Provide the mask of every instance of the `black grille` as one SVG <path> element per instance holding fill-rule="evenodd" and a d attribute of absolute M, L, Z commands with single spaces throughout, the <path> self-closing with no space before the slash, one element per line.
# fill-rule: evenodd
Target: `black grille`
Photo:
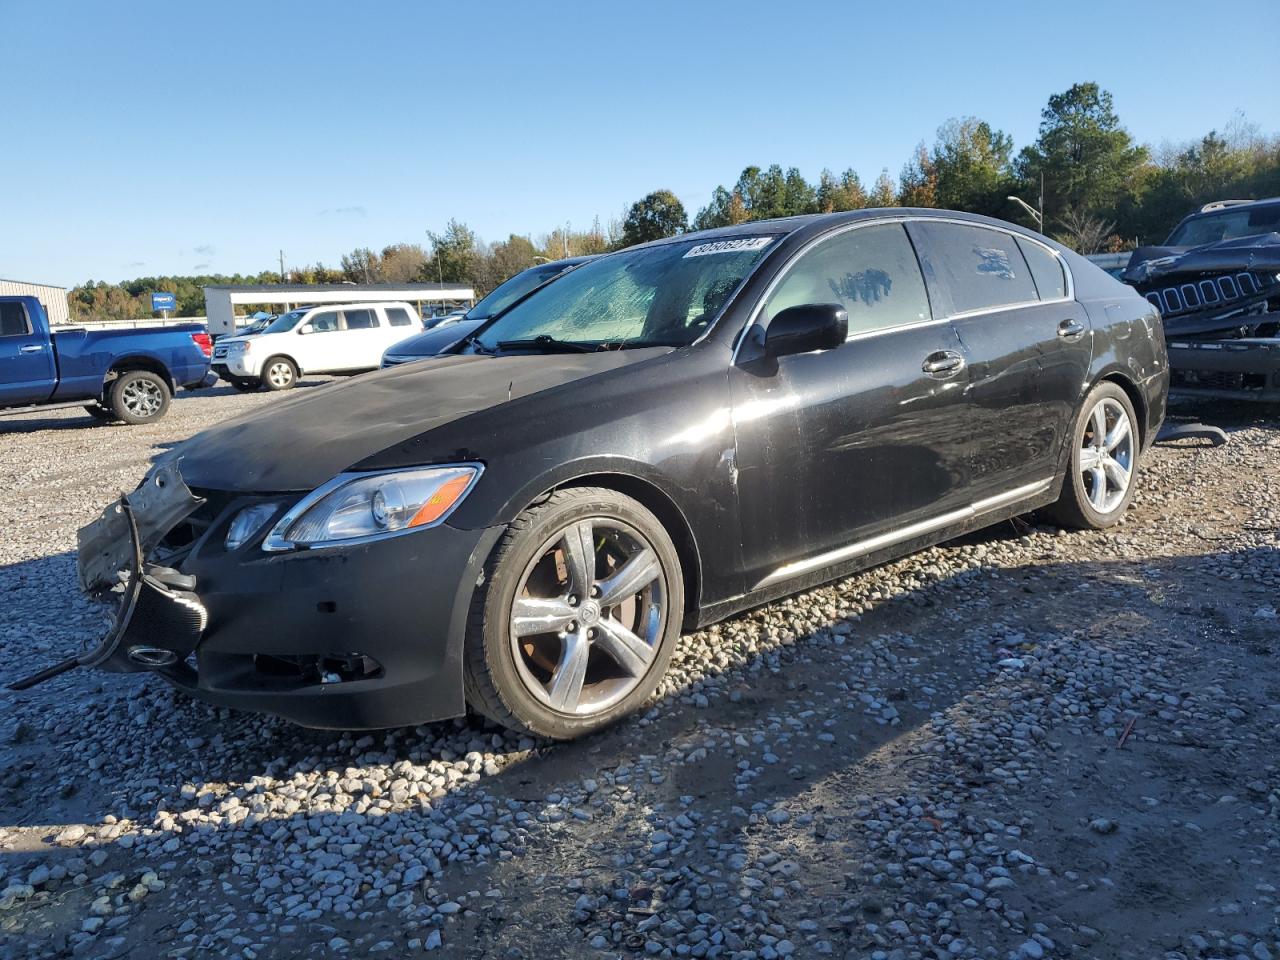
<path fill-rule="evenodd" d="M 1149 292 L 1145 296 L 1166 318 L 1218 306 L 1226 307 L 1236 302 L 1254 297 L 1264 292 L 1271 284 L 1260 275 L 1252 272 L 1241 272 L 1233 275 L 1223 275 L 1167 287 Z"/>

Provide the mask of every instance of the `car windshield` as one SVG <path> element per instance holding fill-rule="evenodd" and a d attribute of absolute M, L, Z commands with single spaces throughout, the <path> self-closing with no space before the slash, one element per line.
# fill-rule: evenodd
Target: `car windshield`
<path fill-rule="evenodd" d="M 467 319 L 474 320 L 488 319 L 494 316 L 538 286 L 566 270 L 568 266 L 557 263 L 553 263 L 528 269 L 508 279 L 475 304 L 466 314 Z"/>
<path fill-rule="evenodd" d="M 307 311 L 305 310 L 295 310 L 286 313 L 280 316 L 269 325 L 263 332 L 267 334 L 274 334 L 288 332 L 294 328 Z"/>
<path fill-rule="evenodd" d="M 1280 204 L 1270 204 L 1263 206 L 1237 208 L 1194 218 L 1180 225 L 1169 238 L 1166 246 L 1195 246 L 1222 241 L 1280 231 Z"/>
<path fill-rule="evenodd" d="M 776 236 L 763 235 L 707 241 L 694 240 L 649 246 L 605 256 L 574 269 L 537 295 L 515 305 L 475 337 L 479 350 L 509 349 L 518 344 L 532 348 L 566 346 L 597 348 L 689 344 L 703 333 Z"/>

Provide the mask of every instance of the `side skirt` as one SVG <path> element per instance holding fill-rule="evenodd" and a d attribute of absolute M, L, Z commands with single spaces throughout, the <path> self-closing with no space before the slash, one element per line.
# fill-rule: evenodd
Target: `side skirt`
<path fill-rule="evenodd" d="M 784 580 L 768 578 L 748 593 L 702 608 L 697 619 L 697 629 L 750 609 L 895 560 L 1051 504 L 1058 499 L 1060 491 L 1055 477 L 1043 482 L 1043 488 L 1037 492 L 981 512 L 955 511 L 964 515 L 945 526 L 819 567 L 800 572 Z"/>

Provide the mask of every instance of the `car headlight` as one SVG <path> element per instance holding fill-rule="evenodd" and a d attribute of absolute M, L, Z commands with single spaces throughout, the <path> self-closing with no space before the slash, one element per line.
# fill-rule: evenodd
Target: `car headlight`
<path fill-rule="evenodd" d="M 254 536 L 276 513 L 279 505 L 275 503 L 260 503 L 248 507 L 240 511 L 229 526 L 224 542 L 224 547 L 228 550 L 235 550 Z"/>
<path fill-rule="evenodd" d="M 316 489 L 285 514 L 264 540 L 263 549 L 272 552 L 302 547 L 317 547 L 347 544 L 394 535 L 437 525 L 443 521 L 468 493 L 483 470 L 477 463 L 368 473 L 345 473 Z"/>
<path fill-rule="evenodd" d="M 235 353 L 241 353 L 248 352 L 249 348 L 249 341 L 237 341 L 230 344 L 230 352 Z"/>

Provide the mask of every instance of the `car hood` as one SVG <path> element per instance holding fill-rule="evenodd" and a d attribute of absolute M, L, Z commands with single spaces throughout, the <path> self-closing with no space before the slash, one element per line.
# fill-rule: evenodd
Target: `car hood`
<path fill-rule="evenodd" d="M 397 357 L 421 357 L 434 356 L 471 334 L 485 321 L 482 320 L 463 320 L 419 333 L 396 343 L 387 349 L 386 355 Z"/>
<path fill-rule="evenodd" d="M 1271 233 L 1238 238 L 1192 247 L 1151 246 L 1138 248 L 1134 251 L 1122 277 L 1125 282 L 1138 286 L 1169 275 L 1179 273 L 1205 273 L 1261 270 L 1266 271 L 1280 270 L 1280 233 Z"/>
<path fill-rule="evenodd" d="M 433 461 L 429 431 L 462 418 L 503 404 L 528 402 L 532 396 L 671 353 L 670 347 L 568 354 L 524 354 L 495 357 L 478 355 L 445 356 L 426 364 L 408 364 L 317 387 L 299 388 L 293 396 L 210 428 L 156 459 L 179 458 L 182 476 L 191 487 L 238 492 L 285 492 L 309 490 L 389 447 L 417 437 L 424 440 L 424 463 Z"/>

